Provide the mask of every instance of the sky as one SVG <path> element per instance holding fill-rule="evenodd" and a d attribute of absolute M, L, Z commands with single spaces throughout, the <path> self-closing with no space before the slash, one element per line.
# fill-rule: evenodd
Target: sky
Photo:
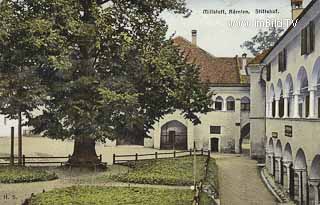
<path fill-rule="evenodd" d="M 195 28 L 198 32 L 198 39 L 197 37 L 198 46 L 206 50 L 215 56 L 220 57 L 229 57 L 237 55 L 241 56 L 245 52 L 251 54 L 247 51 L 242 49 L 240 46 L 244 41 L 249 40 L 260 30 L 258 29 L 266 30 L 267 28 L 268 22 L 279 22 L 277 27 L 281 26 L 286 29 L 289 25 L 288 23 L 291 18 L 291 0 L 186 0 L 187 4 L 187 7 L 193 11 L 189 18 L 183 18 L 183 16 L 167 12 L 161 16 L 166 20 L 169 27 L 168 36 L 171 36 L 174 32 L 176 36 L 181 36 L 191 41 L 191 30 Z M 203 9 L 218 10 L 226 10 L 227 12 L 231 9 L 242 10 L 247 10 L 251 14 L 204 14 Z M 278 9 L 277 14 L 256 14 L 256 9 Z M 256 26 L 257 19 L 265 23 L 265 26 Z M 312 0 L 304 0 L 304 8 L 308 3 Z M 283 25 L 280 24 L 281 21 Z"/>

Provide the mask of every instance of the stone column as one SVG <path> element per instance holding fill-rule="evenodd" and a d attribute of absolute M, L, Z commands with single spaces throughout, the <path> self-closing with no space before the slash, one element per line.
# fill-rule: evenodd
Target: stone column
<path fill-rule="evenodd" d="M 223 107 L 222 111 L 227 111 L 227 100 L 225 98 L 223 101 Z"/>
<path fill-rule="evenodd" d="M 275 108 L 276 106 L 275 113 L 275 118 L 280 118 L 279 113 L 279 100 L 281 99 L 277 98 L 275 100 Z"/>
<path fill-rule="evenodd" d="M 288 96 L 284 96 L 284 113 L 283 118 L 288 118 L 289 117 L 288 110 L 289 100 L 288 99 L 289 97 Z"/>
<path fill-rule="evenodd" d="M 270 110 L 269 112 L 270 108 L 270 104 L 269 100 L 266 104 L 266 117 L 270 117 Z"/>
<path fill-rule="evenodd" d="M 281 181 L 281 157 L 279 156 L 275 156 L 274 159 L 276 161 L 275 165 L 276 163 L 277 165 L 278 166 L 274 167 L 275 171 L 275 175 L 274 178 L 275 176 L 275 181 L 276 183 L 280 183 Z"/>
<path fill-rule="evenodd" d="M 270 117 L 273 118 L 273 98 L 270 102 Z"/>
<path fill-rule="evenodd" d="M 314 191 L 314 203 L 310 204 L 313 205 L 319 205 L 319 191 L 320 179 L 309 179 L 309 185 L 312 186 L 312 187 Z"/>
<path fill-rule="evenodd" d="M 299 113 L 299 100 L 300 92 L 298 92 L 294 94 L 294 104 L 293 108 L 294 112 L 293 111 L 294 115 L 293 113 L 293 118 L 300 118 Z"/>
<path fill-rule="evenodd" d="M 285 187 L 284 188 L 287 194 L 288 192 L 289 194 L 290 186 L 290 167 L 291 163 L 290 161 L 286 161 L 283 163 L 286 168 L 287 183 Z"/>
<path fill-rule="evenodd" d="M 309 112 L 309 117 L 307 118 L 315 118 L 315 95 L 316 89 L 312 87 L 310 88 L 309 89 L 310 97 Z"/>

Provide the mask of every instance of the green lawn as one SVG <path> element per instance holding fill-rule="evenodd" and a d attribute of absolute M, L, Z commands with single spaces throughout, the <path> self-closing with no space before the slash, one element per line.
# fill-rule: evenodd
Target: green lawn
<path fill-rule="evenodd" d="M 51 173 L 42 169 L 38 168 L 22 167 L 2 166 L 0 166 L 0 183 L 17 183 L 28 182 L 45 181 L 52 180 L 57 178 L 57 176 L 55 173 Z"/>
<path fill-rule="evenodd" d="M 117 175 L 109 175 L 105 176 L 106 179 L 117 181 L 134 183 L 145 184 L 169 185 L 173 185 L 186 186 L 193 185 L 194 180 L 193 173 L 193 157 L 180 157 L 182 158 L 166 159 L 150 160 L 142 161 L 138 161 L 133 169 L 130 170 L 129 173 L 124 173 Z M 196 161 L 196 180 L 198 181 L 204 178 L 204 169 L 206 157 L 201 156 L 197 156 Z M 212 163 L 214 163 L 214 159 L 211 159 Z"/>
<path fill-rule="evenodd" d="M 84 205 L 103 205 L 107 204 L 118 205 L 187 205 L 191 205 L 193 198 L 193 191 L 189 190 L 158 189 L 152 188 L 145 188 L 111 187 L 81 186 L 75 187 L 71 187 L 62 189 L 58 189 L 44 193 L 39 194 L 32 198 L 30 205 L 67 205 L 71 204 Z M 201 204 L 205 205 L 204 203 Z"/>

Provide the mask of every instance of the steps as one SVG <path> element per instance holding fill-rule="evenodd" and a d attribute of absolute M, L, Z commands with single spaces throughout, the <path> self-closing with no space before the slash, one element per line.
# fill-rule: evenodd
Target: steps
<path fill-rule="evenodd" d="M 293 205 L 296 204 L 292 201 L 291 201 L 289 197 L 285 192 L 279 185 L 275 183 L 274 178 L 270 175 L 265 167 L 261 169 L 261 175 L 264 180 L 265 183 L 269 190 L 273 193 L 280 203 L 281 204 L 289 205 Z"/>

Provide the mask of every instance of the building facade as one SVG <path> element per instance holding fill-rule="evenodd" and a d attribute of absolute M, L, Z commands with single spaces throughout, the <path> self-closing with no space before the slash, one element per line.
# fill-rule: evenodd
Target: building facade
<path fill-rule="evenodd" d="M 214 111 L 199 116 L 201 124 L 194 126 L 190 121 L 185 119 L 179 111 L 164 117 L 154 125 L 154 130 L 151 131 L 152 140 L 145 140 L 145 146 L 150 146 L 159 149 L 193 149 L 195 143 L 197 149 L 206 149 L 215 152 L 232 152 L 241 153 L 241 143 L 244 138 L 249 138 L 250 125 L 249 121 L 250 105 L 250 90 L 249 77 L 245 68 L 248 60 L 246 55 L 233 57 L 216 57 L 208 53 L 196 45 L 196 41 L 197 35 L 196 31 L 192 31 L 192 43 L 181 37 L 174 38 L 175 44 L 182 50 L 187 57 L 187 60 L 200 66 L 200 77 L 203 82 L 210 84 L 210 89 L 214 94 L 212 107 Z"/>
<path fill-rule="evenodd" d="M 263 53 L 248 65 L 248 69 L 254 75 L 251 75 L 251 88 L 256 87 L 255 91 L 251 90 L 251 94 L 252 101 L 266 102 L 262 104 L 253 104 L 258 108 L 252 108 L 252 116 L 250 120 L 252 126 L 251 133 L 251 139 L 257 143 L 253 147 L 258 155 L 265 155 L 266 166 L 269 172 L 274 178 L 275 182 L 298 204 L 309 205 L 319 205 L 320 167 L 320 141 L 319 137 L 320 129 L 320 0 L 312 0 L 305 9 L 300 8 L 303 4 L 303 0 L 292 0 L 293 12 L 293 18 L 298 20 L 297 26 L 290 27 L 272 49 Z M 264 116 L 257 116 L 260 111 L 264 111 Z M 263 129 L 257 131 L 255 125 Z"/>

